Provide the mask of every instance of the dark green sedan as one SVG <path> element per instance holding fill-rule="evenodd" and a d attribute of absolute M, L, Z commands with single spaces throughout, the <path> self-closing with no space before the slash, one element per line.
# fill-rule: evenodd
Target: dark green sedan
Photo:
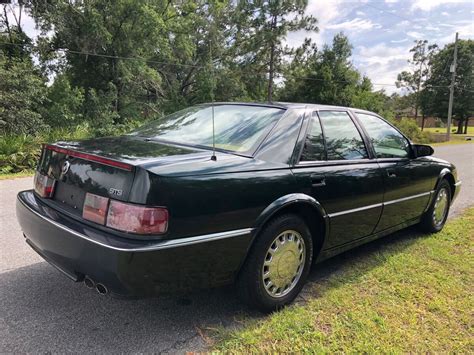
<path fill-rule="evenodd" d="M 219 103 L 194 106 L 150 123 L 125 136 L 45 145 L 36 171 L 34 189 L 18 193 L 17 214 L 27 243 L 46 260 L 74 281 L 81 281 L 100 293 L 123 297 L 145 297 L 159 294 L 221 285 L 235 282 L 242 299 L 250 305 L 263 311 L 273 311 L 293 301 L 302 288 L 312 264 L 411 225 L 418 224 L 427 232 L 437 232 L 443 228 L 452 202 L 461 189 L 455 166 L 432 156 L 433 150 L 430 146 L 413 144 L 393 126 L 376 114 L 358 109 L 320 105 L 279 103 L 271 104 Z"/>

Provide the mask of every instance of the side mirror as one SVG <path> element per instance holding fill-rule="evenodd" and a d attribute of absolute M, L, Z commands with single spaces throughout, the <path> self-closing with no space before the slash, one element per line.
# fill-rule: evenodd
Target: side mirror
<path fill-rule="evenodd" d="M 412 144 L 412 147 L 416 157 L 430 156 L 433 155 L 434 151 L 434 150 L 431 146 L 427 145 L 419 144 Z"/>

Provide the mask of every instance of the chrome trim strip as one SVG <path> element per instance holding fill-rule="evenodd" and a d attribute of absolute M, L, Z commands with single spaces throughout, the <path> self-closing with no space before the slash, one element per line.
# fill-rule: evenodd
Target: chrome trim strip
<path fill-rule="evenodd" d="M 434 190 L 431 191 L 415 195 L 410 196 L 403 198 L 398 199 L 389 201 L 388 202 L 384 202 L 384 205 L 388 205 L 406 201 L 409 200 L 425 196 L 430 195 L 434 193 Z"/>
<path fill-rule="evenodd" d="M 160 245 L 154 245 L 136 248 L 122 248 L 109 245 L 91 238 L 65 226 L 51 219 L 40 214 L 25 203 L 22 199 L 18 198 L 18 199 L 26 208 L 37 216 L 44 220 L 61 229 L 78 237 L 100 246 L 117 251 L 130 252 L 140 252 L 153 251 L 191 245 L 211 241 L 241 236 L 252 233 L 255 228 L 247 228 L 209 234 L 175 239 L 166 240 L 160 241 Z"/>
<path fill-rule="evenodd" d="M 365 206 L 358 208 L 348 210 L 334 213 L 328 214 L 328 215 L 330 218 L 339 216 L 352 213 L 358 212 L 366 210 L 375 208 L 380 207 L 384 204 L 383 203 L 379 203 L 377 204 L 376 204 Z"/>
<path fill-rule="evenodd" d="M 462 181 L 459 181 L 455 183 L 454 186 L 457 187 L 461 185 L 462 185 Z"/>
<path fill-rule="evenodd" d="M 366 210 L 380 207 L 406 201 L 409 200 L 433 194 L 435 191 L 433 190 L 428 192 L 427 192 L 398 199 L 385 202 L 366 206 L 361 207 L 353 209 L 328 214 L 329 218 L 337 217 L 342 215 L 354 213 Z"/>

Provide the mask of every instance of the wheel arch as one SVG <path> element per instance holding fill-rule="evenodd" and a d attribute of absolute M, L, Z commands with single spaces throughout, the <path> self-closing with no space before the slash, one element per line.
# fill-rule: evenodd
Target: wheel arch
<path fill-rule="evenodd" d="M 329 223 L 327 215 L 322 205 L 317 200 L 310 196 L 302 193 L 294 193 L 280 197 L 265 208 L 256 220 L 252 239 L 249 245 L 244 262 L 257 237 L 261 231 L 269 221 L 283 214 L 292 213 L 302 217 L 310 230 L 313 241 L 313 246 L 314 256 L 317 256 L 323 245 L 329 231 Z"/>
<path fill-rule="evenodd" d="M 451 190 L 451 200 L 453 199 L 455 195 L 456 185 L 456 181 L 453 173 L 449 168 L 446 168 L 442 169 L 437 179 L 435 187 L 435 191 L 437 190 L 442 180 L 445 179 L 447 180 L 450 186 Z"/>

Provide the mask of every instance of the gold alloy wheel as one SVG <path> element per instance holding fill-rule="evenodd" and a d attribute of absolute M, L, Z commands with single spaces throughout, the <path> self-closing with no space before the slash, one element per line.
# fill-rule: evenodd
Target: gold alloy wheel
<path fill-rule="evenodd" d="M 446 216 L 447 211 L 448 207 L 448 193 L 445 187 L 444 187 L 442 188 L 441 188 L 436 198 L 436 199 L 433 212 L 433 221 L 436 227 L 442 224 Z"/>
<path fill-rule="evenodd" d="M 278 298 L 286 295 L 293 289 L 298 282 L 302 274 L 305 262 L 305 244 L 304 240 L 300 234 L 293 230 L 286 230 L 278 235 L 272 243 L 267 251 L 262 269 L 262 279 L 265 290 L 270 296 Z"/>

